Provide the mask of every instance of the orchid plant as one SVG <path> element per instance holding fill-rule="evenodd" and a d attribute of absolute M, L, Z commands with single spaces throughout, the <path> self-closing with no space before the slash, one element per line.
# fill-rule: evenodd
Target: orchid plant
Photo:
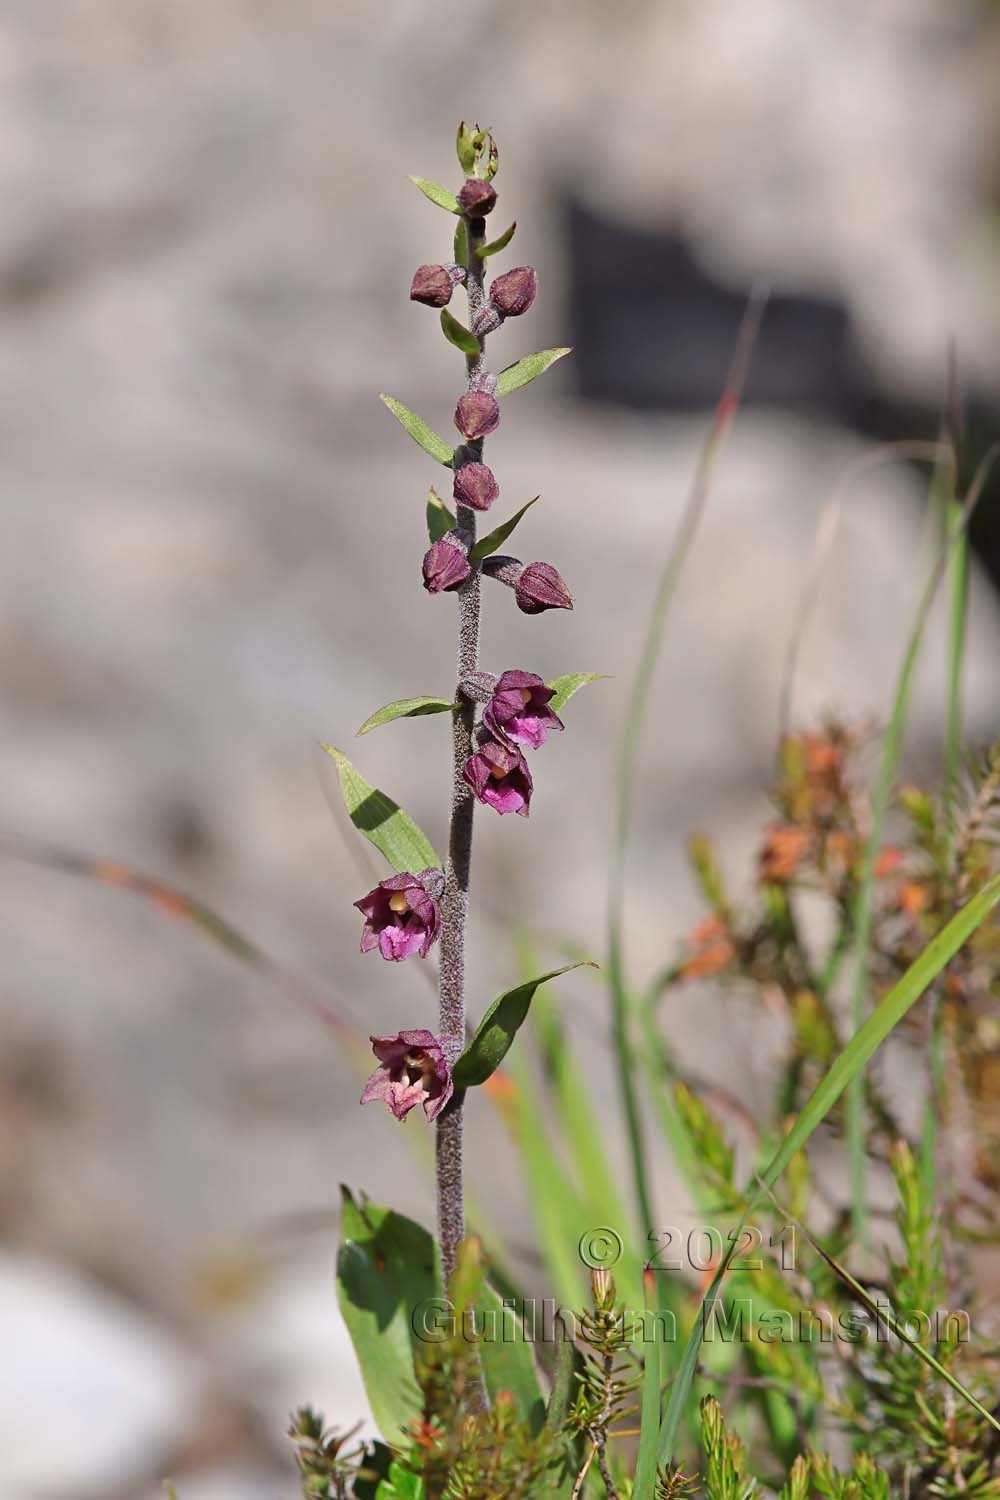
<path fill-rule="evenodd" d="M 457 194 L 419 177 L 412 179 L 430 201 L 456 218 L 451 262 L 418 266 L 409 289 L 411 301 L 438 310 L 444 338 L 465 356 L 465 383 L 453 413 L 461 441 L 454 447 L 399 401 L 386 395 L 382 400 L 426 453 L 450 472 L 452 506 L 432 488 L 427 501 L 428 548 L 422 560 L 423 587 L 429 595 L 454 594 L 457 605 L 457 683 L 447 698 L 418 697 L 390 704 L 370 717 L 361 733 L 396 718 L 448 712 L 452 717 L 452 786 L 447 858 L 442 865 L 424 835 L 393 801 L 368 786 L 340 751 L 327 747 L 337 762 L 346 805 L 355 825 L 386 857 L 395 871 L 354 903 L 364 917 L 360 948 L 390 962 L 425 959 L 439 946 L 439 1011 L 436 1033 L 420 1026 L 370 1038 L 378 1066 L 363 1090 L 362 1103 L 382 1101 L 399 1121 L 419 1104 L 436 1130 L 438 1244 L 444 1278 L 452 1278 L 464 1232 L 462 1109 L 465 1090 L 495 1072 L 527 1010 L 534 987 L 523 985 L 494 1002 L 470 1040 L 466 1028 L 466 932 L 475 805 L 527 818 L 535 785 L 526 755 L 542 749 L 550 732 L 564 727 L 558 712 L 578 688 L 597 674 L 573 674 L 551 681 L 519 666 L 494 674 L 479 665 L 483 578 L 511 588 L 517 608 L 529 615 L 574 607 L 571 592 L 555 567 L 546 561 L 525 562 L 500 552 L 534 500 L 487 534 L 477 536 L 478 519 L 500 501 L 501 484 L 484 459 L 485 439 L 501 425 L 501 399 L 542 373 L 568 349 L 543 350 L 494 373 L 487 361 L 486 343 L 510 319 L 527 315 L 535 302 L 539 282 L 534 268 L 520 265 L 485 282 L 489 260 L 509 245 L 516 225 L 489 241 L 486 222 L 497 205 L 498 148 L 490 132 L 462 124 L 457 135 L 457 156 L 466 179 Z M 448 308 L 459 287 L 465 291 L 468 321 L 461 323 Z"/>

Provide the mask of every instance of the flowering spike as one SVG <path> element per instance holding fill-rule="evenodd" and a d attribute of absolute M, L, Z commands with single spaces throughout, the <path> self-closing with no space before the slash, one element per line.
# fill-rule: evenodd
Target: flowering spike
<path fill-rule="evenodd" d="M 415 1105 L 422 1104 L 427 1121 L 434 1121 L 447 1104 L 453 1093 L 451 1070 L 439 1040 L 427 1029 L 404 1030 L 394 1035 L 370 1036 L 372 1048 L 379 1065 L 366 1084 L 361 1097 L 362 1104 L 377 1100 L 383 1100 L 395 1118 L 402 1121 Z"/>
<path fill-rule="evenodd" d="M 460 587 L 471 574 L 471 567 L 468 560 L 469 534 L 459 529 L 453 529 L 434 542 L 424 556 L 422 566 L 424 588 L 431 594 L 454 590 Z"/>
<path fill-rule="evenodd" d="M 362 954 L 377 948 L 384 960 L 398 962 L 414 955 L 425 958 L 441 931 L 441 914 L 438 902 L 443 890 L 444 878 L 440 870 L 428 867 L 418 874 L 402 873 L 387 878 L 354 904 L 365 917 L 361 943 Z"/>

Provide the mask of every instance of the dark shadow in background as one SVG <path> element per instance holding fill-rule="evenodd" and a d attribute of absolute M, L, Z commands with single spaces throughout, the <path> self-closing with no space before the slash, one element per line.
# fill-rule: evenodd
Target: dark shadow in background
<path fill-rule="evenodd" d="M 683 240 L 603 218 L 579 203 L 566 205 L 573 361 L 580 397 L 640 410 L 709 411 L 718 399 L 750 289 L 723 284 L 704 272 Z M 768 305 L 748 381 L 745 403 L 829 420 L 875 442 L 938 438 L 941 410 L 907 403 L 882 387 L 861 356 L 846 307 L 832 300 L 774 292 Z M 1000 438 L 1000 407 L 990 393 L 965 389 L 962 478 L 965 485 L 990 445 Z M 972 543 L 995 586 L 1000 591 L 1000 469 L 982 497 L 971 528 Z M 942 350 L 942 399 L 946 383 Z"/>

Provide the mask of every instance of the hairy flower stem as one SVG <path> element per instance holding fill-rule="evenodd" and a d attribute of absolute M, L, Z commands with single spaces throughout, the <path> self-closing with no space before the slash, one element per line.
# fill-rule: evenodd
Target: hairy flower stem
<path fill-rule="evenodd" d="M 453 783 L 448 856 L 442 902 L 439 1035 L 449 1062 L 453 1064 L 465 1046 L 465 940 L 475 799 L 462 774 L 471 753 L 476 704 L 455 694 L 462 706 L 453 718 Z M 436 1160 L 438 1235 L 446 1285 L 455 1267 L 458 1248 L 464 1234 L 463 1146 L 462 1104 L 460 1099 L 436 1122 Z M 480 615 L 480 574 L 477 568 L 458 592 L 457 674 L 459 682 L 477 669 Z M 467 291 L 470 327 L 484 306 L 483 259 L 475 253 L 485 239 L 485 224 L 481 218 L 467 221 Z M 459 504 L 456 524 L 475 540 L 477 512 Z M 468 388 L 471 392 L 484 368 L 483 354 L 467 355 Z M 469 445 L 481 460 L 482 439 Z"/>

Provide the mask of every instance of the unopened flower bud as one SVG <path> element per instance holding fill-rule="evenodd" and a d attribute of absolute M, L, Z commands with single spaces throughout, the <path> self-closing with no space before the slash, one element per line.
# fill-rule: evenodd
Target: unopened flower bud
<path fill-rule="evenodd" d="M 491 212 L 497 202 L 497 192 L 488 181 L 476 178 L 468 178 L 458 195 L 458 203 L 463 213 L 470 218 L 483 217 Z"/>
<path fill-rule="evenodd" d="M 490 302 L 502 317 L 518 316 L 528 311 L 535 299 L 537 292 L 537 275 L 532 267 L 517 267 L 494 279 L 490 287 Z"/>
<path fill-rule="evenodd" d="M 537 561 L 524 566 L 518 559 L 507 556 L 493 555 L 483 560 L 482 573 L 514 589 L 516 603 L 524 613 L 534 614 L 555 608 L 573 609 L 573 597 L 556 569 L 547 563 Z"/>
<path fill-rule="evenodd" d="M 479 511 L 487 511 L 499 496 L 499 486 L 493 473 L 487 465 L 477 461 L 463 463 L 456 471 L 453 488 L 453 497 L 457 504 Z"/>
<path fill-rule="evenodd" d="M 425 589 L 431 594 L 458 589 L 470 575 L 471 569 L 468 559 L 468 533 L 453 529 L 433 543 L 423 558 L 422 569 Z"/>
<path fill-rule="evenodd" d="M 552 608 L 573 609 L 573 597 L 557 570 L 552 565 L 538 561 L 526 565 L 515 588 L 515 597 L 518 608 L 527 614 L 536 614 Z"/>
<path fill-rule="evenodd" d="M 450 300 L 454 286 L 465 279 L 466 271 L 459 265 L 421 265 L 414 274 L 410 291 L 410 299 L 437 308 L 444 307 Z"/>
<path fill-rule="evenodd" d="M 496 397 L 483 390 L 475 390 L 467 393 L 460 398 L 455 409 L 454 420 L 458 429 L 468 440 L 477 440 L 495 431 L 500 424 L 500 408 Z"/>

